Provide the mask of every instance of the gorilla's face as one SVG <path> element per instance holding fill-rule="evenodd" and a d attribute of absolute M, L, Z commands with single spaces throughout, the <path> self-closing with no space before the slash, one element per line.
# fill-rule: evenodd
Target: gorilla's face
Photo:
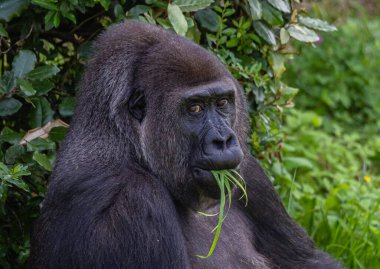
<path fill-rule="evenodd" d="M 144 157 L 153 173 L 157 175 L 168 187 L 174 197 L 190 206 L 199 208 L 199 200 L 205 201 L 207 197 L 217 200 L 220 196 L 220 191 L 216 182 L 212 175 L 210 170 L 234 169 L 238 167 L 244 156 L 234 129 L 236 118 L 236 94 L 237 90 L 233 82 L 229 78 L 224 80 L 188 87 L 182 87 L 160 94 L 161 90 L 146 98 L 146 114 L 141 123 L 142 127 L 141 143 Z M 148 108 L 152 107 L 159 108 L 153 111 Z"/>
<path fill-rule="evenodd" d="M 188 133 L 190 137 L 190 143 L 192 150 L 190 156 L 189 169 L 192 174 L 192 176 L 199 186 L 213 196 L 218 193 L 213 192 L 215 187 L 217 190 L 217 184 L 210 171 L 212 170 L 233 169 L 237 168 L 243 158 L 243 154 L 233 127 L 235 120 L 236 113 L 235 100 L 235 89 L 232 85 L 220 83 L 215 83 L 191 89 L 182 94 L 180 104 L 183 120 L 181 126 L 184 132 Z"/>

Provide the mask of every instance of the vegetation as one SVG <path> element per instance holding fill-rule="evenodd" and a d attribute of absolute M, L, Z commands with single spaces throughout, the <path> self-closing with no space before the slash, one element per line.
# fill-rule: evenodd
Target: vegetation
<path fill-rule="evenodd" d="M 338 33 L 322 35 L 322 41 L 316 49 L 305 50 L 289 67 L 285 80 L 301 89 L 295 100 L 297 109 L 287 112 L 284 131 L 286 139 L 283 145 L 283 159 L 273 163 L 272 171 L 291 215 L 311 234 L 316 243 L 334 256 L 343 260 L 348 268 L 380 268 L 380 136 L 380 98 L 378 68 L 380 61 L 380 23 L 379 19 L 359 20 L 350 19 L 340 28 Z"/>
<path fill-rule="evenodd" d="M 204 46 L 217 55 L 241 84 L 248 98 L 253 132 L 251 139 L 252 151 L 260 160 L 272 177 L 291 214 L 313 237 L 320 246 L 352 268 L 379 268 L 379 180 L 380 140 L 375 134 L 379 132 L 379 95 L 375 85 L 380 85 L 376 69 L 379 59 L 379 22 L 373 20 L 367 24 L 352 21 L 333 34 L 321 36 L 315 32 L 336 30 L 324 21 L 309 18 L 297 0 L 244 0 L 240 1 L 186 0 L 147 0 L 143 1 L 109 0 L 0 0 L 0 114 L 1 118 L 0 145 L 0 268 L 24 268 L 29 254 L 29 238 L 32 223 L 37 217 L 58 147 L 68 128 L 75 104 L 74 96 L 85 64 L 91 52 L 91 43 L 100 32 L 111 24 L 126 19 L 138 19 L 170 29 Z M 295 110 L 293 100 L 299 89 L 287 85 L 282 78 L 287 60 L 299 52 L 305 54 L 292 63 L 286 80 L 290 85 L 301 88 Z M 322 43 L 314 50 L 303 43 Z M 336 72 L 327 72 L 327 66 Z"/>
<path fill-rule="evenodd" d="M 241 176 L 236 170 L 216 170 L 212 172 L 220 190 L 220 201 L 219 212 L 215 214 L 211 214 L 200 212 L 199 213 L 207 217 L 211 217 L 218 216 L 218 222 L 215 228 L 210 232 L 215 232 L 215 235 L 212 244 L 208 253 L 206 256 L 198 255 L 199 258 L 207 258 L 212 255 L 218 241 L 224 219 L 227 217 L 228 211 L 224 214 L 226 202 L 226 197 L 228 200 L 228 205 L 227 209 L 229 209 L 231 205 L 232 201 L 232 190 L 234 186 L 240 188 L 243 194 L 240 198 L 241 200 L 244 196 L 247 206 L 248 200 L 248 196 L 246 191 L 246 187 L 245 180 Z"/>

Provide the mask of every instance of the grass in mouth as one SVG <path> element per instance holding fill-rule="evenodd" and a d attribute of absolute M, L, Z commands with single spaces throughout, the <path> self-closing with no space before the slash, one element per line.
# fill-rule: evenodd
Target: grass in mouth
<path fill-rule="evenodd" d="M 211 256 L 214 251 L 218 241 L 220 234 L 222 226 L 224 220 L 227 215 L 228 214 L 224 215 L 224 211 L 227 198 L 228 198 L 228 208 L 230 208 L 232 201 L 232 186 L 235 185 L 243 191 L 243 195 L 239 199 L 245 198 L 247 206 L 248 200 L 246 189 L 246 185 L 244 180 L 238 172 L 234 170 L 214 170 L 216 171 L 211 171 L 220 189 L 220 206 L 219 213 L 215 214 L 209 214 L 202 212 L 197 212 L 203 215 L 208 217 L 212 217 L 218 215 L 218 223 L 215 228 L 210 232 L 215 234 L 214 239 L 207 255 L 205 256 L 201 255 L 197 255 L 197 257 L 202 258 L 207 258 Z"/>

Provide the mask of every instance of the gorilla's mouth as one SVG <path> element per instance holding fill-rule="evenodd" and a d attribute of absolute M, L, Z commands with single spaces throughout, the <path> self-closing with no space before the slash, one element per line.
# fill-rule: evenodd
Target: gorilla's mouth
<path fill-rule="evenodd" d="M 199 167 L 195 167 L 192 172 L 194 180 L 196 183 L 201 192 L 205 195 L 213 199 L 219 200 L 220 198 L 220 187 L 219 187 L 217 182 L 213 175 L 209 169 L 204 169 Z M 235 168 L 238 169 L 238 167 Z"/>

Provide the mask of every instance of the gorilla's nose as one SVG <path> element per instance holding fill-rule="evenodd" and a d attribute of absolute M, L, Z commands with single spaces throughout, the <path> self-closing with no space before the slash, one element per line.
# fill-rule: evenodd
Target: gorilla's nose
<path fill-rule="evenodd" d="M 233 131 L 230 129 L 222 134 L 214 132 L 207 135 L 205 139 L 204 150 L 205 156 L 211 169 L 214 170 L 229 169 L 233 169 L 237 167 L 240 163 L 242 161 L 243 155 L 242 151 L 237 138 Z"/>

